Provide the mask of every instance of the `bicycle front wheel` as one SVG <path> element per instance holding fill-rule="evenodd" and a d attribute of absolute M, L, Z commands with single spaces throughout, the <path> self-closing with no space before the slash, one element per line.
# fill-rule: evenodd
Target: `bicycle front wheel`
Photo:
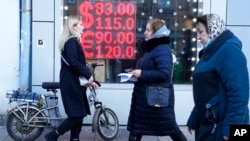
<path fill-rule="evenodd" d="M 96 117 L 97 129 L 98 133 L 104 140 L 108 141 L 112 140 L 117 136 L 119 129 L 119 122 L 117 116 L 114 111 L 109 108 L 103 108 L 105 109 L 101 110 L 100 111 Z"/>

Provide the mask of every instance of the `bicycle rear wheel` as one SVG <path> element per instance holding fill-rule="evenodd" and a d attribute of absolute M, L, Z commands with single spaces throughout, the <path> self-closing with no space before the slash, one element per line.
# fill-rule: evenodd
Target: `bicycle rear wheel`
<path fill-rule="evenodd" d="M 7 118 L 6 126 L 9 136 L 16 141 L 33 141 L 37 139 L 42 133 L 44 128 L 40 127 L 36 127 L 36 125 L 46 123 L 46 121 L 38 118 L 43 118 L 45 116 L 40 113 L 36 115 L 37 118 L 34 118 L 30 123 L 32 126 L 27 125 L 17 117 L 14 113 L 10 113 Z M 28 119 L 34 116 L 37 112 L 35 109 L 29 108 L 28 111 Z M 22 113 L 18 111 L 16 112 L 22 119 L 24 118 Z M 24 108 L 21 109 L 25 112 L 26 112 L 26 109 Z"/>
<path fill-rule="evenodd" d="M 97 129 L 98 133 L 104 140 L 108 141 L 112 140 L 117 136 L 119 129 L 119 122 L 117 116 L 114 111 L 109 108 L 104 108 L 103 110 L 99 110 L 99 114 L 98 112 L 97 115 L 94 120 L 97 121 L 94 123 L 97 123 Z"/>

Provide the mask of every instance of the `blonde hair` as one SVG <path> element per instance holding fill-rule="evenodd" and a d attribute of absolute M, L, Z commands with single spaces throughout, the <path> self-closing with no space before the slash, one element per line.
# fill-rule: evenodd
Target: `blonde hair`
<path fill-rule="evenodd" d="M 72 16 L 68 16 L 68 18 L 64 21 L 63 30 L 59 39 L 59 44 L 58 48 L 60 53 L 62 53 L 63 49 L 64 51 L 64 46 L 65 42 L 69 39 L 68 38 L 72 36 L 73 37 L 78 37 L 76 38 L 80 39 L 80 35 L 76 32 L 78 31 L 73 30 L 74 25 L 75 26 L 77 26 L 78 23 L 82 20 L 80 16 L 70 15 Z"/>

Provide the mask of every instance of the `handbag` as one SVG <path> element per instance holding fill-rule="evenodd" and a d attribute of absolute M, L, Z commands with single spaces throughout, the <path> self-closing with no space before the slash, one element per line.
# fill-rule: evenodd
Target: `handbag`
<path fill-rule="evenodd" d="M 170 91 L 170 89 L 166 87 L 160 86 L 159 85 L 157 86 L 147 85 L 146 88 L 146 96 L 147 102 L 149 106 L 158 107 L 167 107 L 169 103 Z"/>
<path fill-rule="evenodd" d="M 81 86 L 87 86 L 85 85 L 89 82 L 88 81 L 85 77 L 81 76 L 79 76 L 79 81 Z M 61 56 L 62 59 L 65 63 L 66 64 L 69 66 L 69 64 L 61 54 Z"/>

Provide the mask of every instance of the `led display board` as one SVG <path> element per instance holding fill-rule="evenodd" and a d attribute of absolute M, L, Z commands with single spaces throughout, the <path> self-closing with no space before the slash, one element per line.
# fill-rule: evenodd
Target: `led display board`
<path fill-rule="evenodd" d="M 83 18 L 84 33 L 82 36 L 82 43 L 86 58 L 89 59 L 135 59 L 135 43 L 136 35 L 135 31 L 136 27 L 136 4 L 133 2 L 92 2 L 86 1 L 79 4 L 79 11 Z"/>

